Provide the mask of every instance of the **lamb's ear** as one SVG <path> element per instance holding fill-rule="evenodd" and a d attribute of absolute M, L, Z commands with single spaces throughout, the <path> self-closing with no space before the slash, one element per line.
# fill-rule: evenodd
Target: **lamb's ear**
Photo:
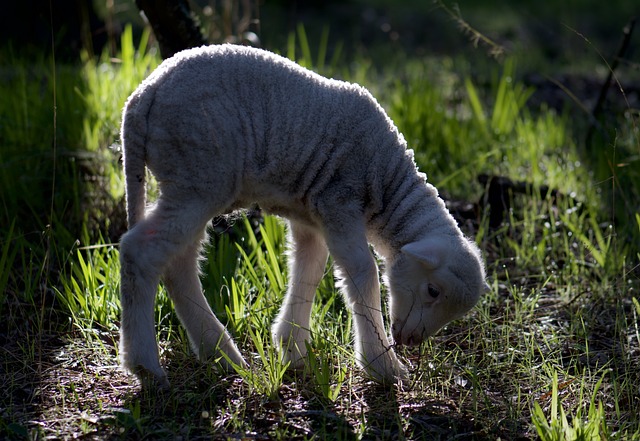
<path fill-rule="evenodd" d="M 413 242 L 406 245 L 401 248 L 402 253 L 417 260 L 429 269 L 436 269 L 441 265 L 444 259 L 442 244 L 431 240 L 425 241 L 421 241 Z"/>

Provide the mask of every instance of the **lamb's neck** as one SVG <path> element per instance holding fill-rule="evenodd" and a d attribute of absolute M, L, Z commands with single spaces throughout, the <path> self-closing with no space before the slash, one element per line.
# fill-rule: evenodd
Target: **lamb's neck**
<path fill-rule="evenodd" d="M 436 188 L 426 182 L 425 176 L 414 172 L 413 174 L 400 179 L 401 183 L 385 195 L 385 203 L 382 210 L 376 215 L 371 218 L 370 224 L 372 235 L 372 241 L 380 253 L 387 259 L 393 259 L 404 245 L 422 239 L 431 235 L 459 235 L 460 232 L 455 221 L 447 209 Z"/>

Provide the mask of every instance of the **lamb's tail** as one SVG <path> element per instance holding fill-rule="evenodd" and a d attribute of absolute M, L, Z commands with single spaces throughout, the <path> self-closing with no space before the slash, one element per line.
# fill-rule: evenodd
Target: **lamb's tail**
<path fill-rule="evenodd" d="M 145 94 L 135 94 L 130 97 L 124 108 L 121 135 L 125 180 L 127 215 L 128 228 L 130 229 L 140 220 L 144 217 L 146 202 L 146 152 L 147 120 L 150 106 L 145 98 Z"/>

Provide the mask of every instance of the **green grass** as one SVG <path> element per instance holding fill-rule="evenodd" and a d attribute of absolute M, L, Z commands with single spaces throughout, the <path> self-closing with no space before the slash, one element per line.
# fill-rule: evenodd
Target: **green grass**
<path fill-rule="evenodd" d="M 486 190 L 476 178 L 482 172 L 533 183 L 530 193 L 509 195 L 513 201 L 501 227 L 489 228 L 486 208 L 462 226 L 485 250 L 491 290 L 468 316 L 452 323 L 418 349 L 399 351 L 412 374 L 409 384 L 385 389 L 368 381 L 354 364 L 351 343 L 351 318 L 334 284 L 329 263 L 313 309 L 308 364 L 302 372 L 288 373 L 274 352 L 269 329 L 286 288 L 285 225 L 269 215 L 261 223 L 238 217 L 224 233 L 212 232 L 203 269 L 203 286 L 214 311 L 234 335 L 250 366 L 231 375 L 196 361 L 164 290 L 160 289 L 155 310 L 162 359 L 173 388 L 160 395 L 142 390 L 117 367 L 119 263 L 116 238 L 108 235 L 123 213 L 102 199 L 122 200 L 122 179 L 116 150 L 107 148 L 117 141 L 120 110 L 126 97 L 160 60 L 146 49 L 147 34 L 137 46 L 125 32 L 119 59 L 86 59 L 79 68 L 58 67 L 54 86 L 49 61 L 27 62 L 13 57 L 11 79 L 0 100 L 3 210 L 0 232 L 0 310 L 5 320 L 0 332 L 2 385 L 7 392 L 0 402 L 0 435 L 20 439 L 95 437 L 213 439 L 243 438 L 308 439 L 640 439 L 640 367 L 639 228 L 638 131 L 632 120 L 619 119 L 614 127 L 620 135 L 613 142 L 599 141 L 600 153 L 586 153 L 580 138 L 580 121 L 571 115 L 525 105 L 531 91 L 516 81 L 517 63 L 509 61 L 498 69 L 489 88 L 457 73 L 449 62 L 405 60 L 378 68 L 363 57 L 349 67 L 328 58 L 323 44 L 315 51 L 301 28 L 289 39 L 288 55 L 329 75 L 357 81 L 371 89 L 402 131 L 430 179 L 446 196 L 478 202 Z M 54 135 L 58 158 L 57 166 L 47 163 Z M 558 197 L 540 195 L 541 184 L 559 191 Z M 599 154 L 611 159 L 606 167 L 597 169 Z M 58 111 L 51 108 L 54 88 Z M 9 165 L 24 164 L 24 172 Z M 9 120 L 17 130 L 6 129 Z"/>
<path fill-rule="evenodd" d="M 588 413 L 586 420 L 583 417 L 583 413 L 582 408 L 578 408 L 571 424 L 567 417 L 566 413 L 559 400 L 558 381 L 557 375 L 554 374 L 552 385 L 551 404 L 549 421 L 538 402 L 534 403 L 533 421 L 541 440 L 546 441 L 583 440 L 594 440 L 601 439 L 602 432 L 606 430 L 604 419 L 604 414 L 602 402 L 595 403 L 595 392 L 589 404 Z M 600 384 L 596 384 L 596 392 L 599 385 Z"/>

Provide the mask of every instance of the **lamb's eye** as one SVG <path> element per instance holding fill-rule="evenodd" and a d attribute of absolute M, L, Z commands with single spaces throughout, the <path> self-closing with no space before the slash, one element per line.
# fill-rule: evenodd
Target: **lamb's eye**
<path fill-rule="evenodd" d="M 432 298 L 436 298 L 440 295 L 440 291 L 435 287 L 433 285 L 429 284 L 428 287 L 428 293 Z"/>

